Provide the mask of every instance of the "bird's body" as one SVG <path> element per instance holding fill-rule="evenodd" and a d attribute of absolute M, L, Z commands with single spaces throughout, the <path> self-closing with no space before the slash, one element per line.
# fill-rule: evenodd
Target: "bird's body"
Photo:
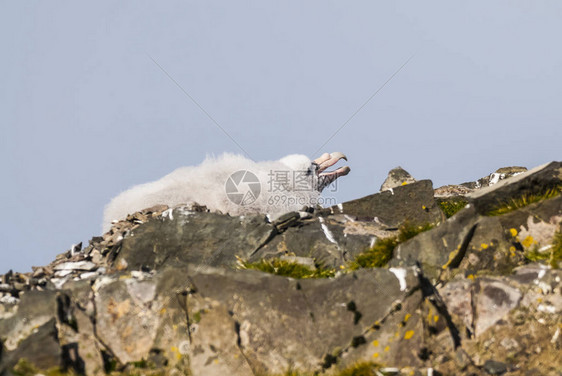
<path fill-rule="evenodd" d="M 345 157 L 340 153 L 333 153 L 334 157 L 328 153 L 314 161 L 303 155 L 290 155 L 277 161 L 255 162 L 240 155 L 224 154 L 217 158 L 208 158 L 199 165 L 179 168 L 159 180 L 135 186 L 123 192 L 110 201 L 104 210 L 103 231 L 107 232 L 111 227 L 112 221 L 124 219 L 127 215 L 155 205 L 164 204 L 172 207 L 184 204 L 197 203 L 205 206 L 211 210 L 236 215 L 255 213 L 266 213 L 276 216 L 292 210 L 298 210 L 306 205 L 315 205 L 323 188 L 338 177 L 349 173 L 349 168 L 345 167 L 330 173 L 322 173 L 325 169 Z"/>

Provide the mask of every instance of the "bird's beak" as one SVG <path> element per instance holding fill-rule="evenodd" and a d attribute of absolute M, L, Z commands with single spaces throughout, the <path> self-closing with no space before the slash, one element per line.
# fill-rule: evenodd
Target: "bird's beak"
<path fill-rule="evenodd" d="M 335 152 L 331 153 L 326 153 L 321 156 L 313 161 L 318 167 L 316 171 L 317 175 L 319 179 L 317 188 L 320 192 L 327 186 L 336 180 L 338 177 L 347 175 L 350 171 L 350 167 L 348 166 L 341 167 L 333 171 L 326 171 L 326 169 L 336 164 L 339 160 L 343 159 L 347 161 L 347 157 L 343 153 L 339 152 Z"/>
<path fill-rule="evenodd" d="M 343 153 L 339 152 L 335 152 L 331 153 L 325 153 L 320 157 L 313 161 L 318 165 L 318 170 L 319 176 L 333 174 L 339 171 L 342 175 L 346 175 L 350 172 L 350 168 L 346 166 L 338 169 L 338 170 L 330 172 L 323 172 L 328 168 L 336 164 L 339 160 L 343 159 L 347 161 L 347 157 Z"/>

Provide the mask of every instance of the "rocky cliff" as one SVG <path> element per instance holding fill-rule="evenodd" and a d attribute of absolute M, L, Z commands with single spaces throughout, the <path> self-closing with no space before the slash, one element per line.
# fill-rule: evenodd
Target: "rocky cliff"
<path fill-rule="evenodd" d="M 203 206 L 169 208 L 162 206 L 145 209 L 114 225 L 108 233 L 92 239 L 87 247 L 74 246 L 47 266 L 34 268 L 32 273 L 8 273 L 0 279 L 0 375 L 122 374 L 131 375 L 356 375 L 562 375 L 562 293 L 562 232 L 562 162 L 553 162 L 529 171 L 519 167 L 504 168 L 478 181 L 434 189 L 430 180 L 417 181 L 400 167 L 390 172 L 379 193 L 324 209 L 305 208 L 271 222 L 263 215 L 236 217 L 210 212 Z"/>

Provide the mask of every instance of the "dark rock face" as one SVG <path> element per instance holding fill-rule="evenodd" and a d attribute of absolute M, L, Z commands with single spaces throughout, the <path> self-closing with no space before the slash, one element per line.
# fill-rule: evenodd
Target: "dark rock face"
<path fill-rule="evenodd" d="M 434 198 L 432 182 L 429 180 L 422 180 L 417 182 L 394 188 L 390 190 L 375 194 L 359 199 L 343 203 L 341 211 L 338 207 L 332 207 L 333 211 L 357 217 L 364 220 L 368 219 L 372 220 L 376 218 L 379 221 L 390 227 L 396 227 L 407 221 L 418 224 L 433 223 L 442 219 L 442 215 L 435 203 Z"/>
<path fill-rule="evenodd" d="M 331 357 L 347 359 L 357 349 L 372 353 L 376 352 L 370 342 L 381 337 L 384 331 L 370 333 L 369 328 L 378 323 L 402 315 L 394 311 L 393 305 L 412 299 L 419 303 L 421 295 L 407 296 L 418 289 L 418 282 L 412 272 L 404 270 L 404 282 L 410 284 L 401 291 L 399 281 L 393 273 L 383 269 L 365 270 L 333 280 L 328 279 L 295 281 L 255 272 L 245 275 L 235 272 L 219 273 L 209 269 L 204 273 L 198 273 L 190 280 L 192 292 L 188 295 L 186 306 L 189 317 L 196 321 L 190 327 L 194 343 L 190 359 L 200 366 L 201 374 L 212 375 L 233 371 L 227 362 L 241 354 L 246 360 L 246 366 L 256 372 L 279 374 L 293 366 L 299 369 L 322 370 L 325 360 Z M 400 338 L 397 344 L 385 355 L 389 360 L 400 361 L 405 364 L 413 359 L 400 359 Z M 232 338 L 221 338 L 219 328 L 236 328 L 238 340 L 235 344 Z M 212 348 L 208 346 L 209 332 L 217 332 Z M 377 301 L 368 298 L 372 296 L 378 296 Z M 219 362 L 208 362 L 216 358 Z"/>
<path fill-rule="evenodd" d="M 101 375 L 114 370 L 121 374 L 276 375 L 292 370 L 314 374 L 338 375 L 344 369 L 368 362 L 381 374 L 558 375 L 562 369 L 560 350 L 562 346 L 562 275 L 554 259 L 555 239 L 562 223 L 562 196 L 552 195 L 501 215 L 489 216 L 490 208 L 525 195 L 540 195 L 546 189 L 559 189 L 562 181 L 562 164 L 555 162 L 527 172 L 515 168 L 495 172 L 505 175 L 486 188 L 446 189 L 470 203 L 447 220 L 436 204 L 431 181 L 421 180 L 330 208 L 288 213 L 272 222 L 264 215 L 236 217 L 210 212 L 201 206 L 171 208 L 153 207 L 131 215 L 101 237 L 94 237 L 86 247 L 74 246 L 46 266 L 34 268 L 32 273 L 9 273 L 0 277 L 0 375 L 11 375 L 21 368 L 23 359 L 39 373 L 53 367 L 78 374 Z M 402 224 L 434 224 L 433 228 L 397 245 L 388 267 L 352 270 L 349 263 L 383 238 L 399 239 Z M 270 259 L 293 260 L 313 268 L 328 268 L 334 271 L 331 278 L 297 279 L 240 268 L 240 260 L 255 262 Z M 539 262 L 528 260 L 531 253 Z"/>
<path fill-rule="evenodd" d="M 144 225 L 132 231 L 131 236 L 126 237 L 122 242 L 116 262 L 125 265 L 127 270 L 138 270 L 143 266 L 149 269 L 160 268 L 164 266 L 191 263 L 199 263 L 213 266 L 226 265 L 235 265 L 235 255 L 247 258 L 264 244 L 276 231 L 274 226 L 266 222 L 265 216 L 232 217 L 213 213 L 194 212 L 181 209 L 169 210 L 167 216 L 153 219 L 149 221 Z"/>

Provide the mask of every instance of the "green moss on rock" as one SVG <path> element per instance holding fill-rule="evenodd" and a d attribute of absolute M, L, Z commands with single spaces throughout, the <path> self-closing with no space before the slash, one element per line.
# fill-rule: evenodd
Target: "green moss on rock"
<path fill-rule="evenodd" d="M 534 203 L 542 201 L 556 197 L 562 192 L 562 186 L 558 186 L 556 187 L 547 189 L 540 193 L 530 193 L 524 194 L 519 197 L 508 200 L 507 201 L 498 203 L 497 205 L 486 213 L 486 215 L 491 216 L 496 216 L 505 214 L 525 207 Z"/>
<path fill-rule="evenodd" d="M 427 231 L 434 227 L 434 224 L 414 225 L 406 223 L 400 227 L 400 228 L 397 236 L 386 238 L 378 239 L 370 249 L 358 255 L 354 260 L 349 263 L 349 269 L 354 270 L 361 268 L 366 268 L 383 267 L 392 259 L 394 250 L 397 245 L 406 241 L 414 237 L 420 233 Z"/>
<path fill-rule="evenodd" d="M 562 232 L 556 232 L 554 236 L 553 241 L 549 249 L 544 252 L 540 252 L 535 248 L 526 252 L 525 256 L 528 260 L 533 262 L 542 261 L 547 261 L 549 265 L 553 268 L 559 268 L 560 262 L 562 262 Z"/>
<path fill-rule="evenodd" d="M 468 201 L 464 197 L 460 196 L 452 196 L 454 197 L 440 198 L 436 199 L 437 204 L 443 212 L 447 218 L 451 217 L 459 211 L 466 207 Z"/>
<path fill-rule="evenodd" d="M 314 278 L 327 278 L 335 276 L 335 269 L 324 268 L 319 266 L 315 269 L 310 268 L 310 267 L 289 261 L 277 259 L 265 259 L 255 262 L 247 262 L 239 259 L 239 264 L 241 269 L 248 269 L 259 270 L 268 273 L 297 279 Z"/>

